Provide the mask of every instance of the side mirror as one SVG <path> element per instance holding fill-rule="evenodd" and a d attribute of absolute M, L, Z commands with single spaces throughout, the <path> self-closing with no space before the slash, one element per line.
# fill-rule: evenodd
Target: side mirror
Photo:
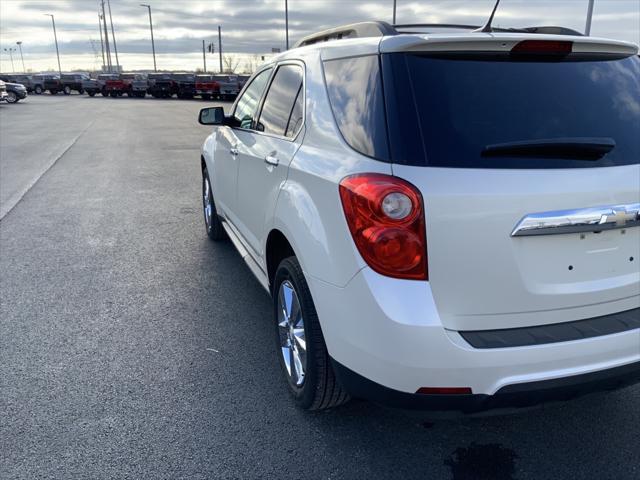
<path fill-rule="evenodd" d="M 199 115 L 199 123 L 203 125 L 225 125 L 225 116 L 223 107 L 210 107 L 201 109 Z"/>

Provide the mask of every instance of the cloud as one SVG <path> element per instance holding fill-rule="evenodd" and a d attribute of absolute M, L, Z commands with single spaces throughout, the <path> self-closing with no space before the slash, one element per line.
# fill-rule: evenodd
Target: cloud
<path fill-rule="evenodd" d="M 251 53 L 268 53 L 273 48 L 284 48 L 284 0 L 128 0 L 110 0 L 119 55 L 128 68 L 147 68 L 152 60 L 144 61 L 144 54 L 150 52 L 150 37 L 147 10 L 138 4 L 147 2 L 152 5 L 156 51 L 168 58 L 172 57 L 171 64 L 179 64 L 180 58 L 195 55 L 200 51 L 202 40 L 213 41 L 217 40 L 217 25 L 223 27 L 223 48 L 226 52 Z M 65 57 L 84 64 L 92 69 L 94 61 L 93 48 L 101 43 L 98 25 L 99 0 L 0 0 L 0 71 L 10 70 L 10 60 L 1 48 L 15 46 L 15 41 L 22 41 L 25 61 L 31 68 L 40 69 L 52 64 L 50 56 L 55 52 L 51 21 L 44 13 L 54 13 L 63 64 L 67 65 Z M 291 43 L 311 32 L 341 24 L 364 20 L 391 20 L 392 0 L 289 0 L 289 22 Z M 584 28 L 588 0 L 502 0 L 494 23 L 500 26 L 561 25 L 580 30 Z M 397 0 L 399 23 L 435 22 L 480 24 L 484 22 L 495 0 Z M 640 10 L 638 0 L 596 0 L 592 34 L 640 43 Z"/>

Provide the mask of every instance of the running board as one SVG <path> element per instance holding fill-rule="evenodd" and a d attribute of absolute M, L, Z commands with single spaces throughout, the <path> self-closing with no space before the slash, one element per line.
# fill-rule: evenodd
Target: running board
<path fill-rule="evenodd" d="M 268 293 L 270 293 L 269 282 L 267 276 L 242 243 L 238 234 L 233 226 L 225 220 L 221 219 L 223 227 L 234 246 L 258 281 Z"/>

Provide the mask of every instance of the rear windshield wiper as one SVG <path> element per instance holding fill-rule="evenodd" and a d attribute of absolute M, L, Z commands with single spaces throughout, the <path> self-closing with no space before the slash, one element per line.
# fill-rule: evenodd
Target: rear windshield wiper
<path fill-rule="evenodd" d="M 578 137 L 543 139 L 512 142 L 488 145 L 482 150 L 482 156 L 489 157 L 502 157 L 506 156 L 568 159 L 585 160 L 597 160 L 603 157 L 615 148 L 616 142 L 612 138 Z"/>

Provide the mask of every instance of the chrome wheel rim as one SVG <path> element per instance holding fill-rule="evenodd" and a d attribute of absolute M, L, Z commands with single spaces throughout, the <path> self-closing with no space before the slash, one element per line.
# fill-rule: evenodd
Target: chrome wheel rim
<path fill-rule="evenodd" d="M 304 327 L 304 322 L 298 297 L 292 284 L 287 280 L 281 284 L 278 295 L 278 306 L 277 310 L 278 318 L 278 329 L 282 356 L 287 373 L 292 383 L 299 387 L 303 385 L 305 379 L 306 359 L 306 343 Z"/>
<path fill-rule="evenodd" d="M 203 199 L 205 222 L 208 230 L 211 228 L 213 206 L 212 205 L 212 201 L 209 182 L 207 178 L 203 178 Z"/>

